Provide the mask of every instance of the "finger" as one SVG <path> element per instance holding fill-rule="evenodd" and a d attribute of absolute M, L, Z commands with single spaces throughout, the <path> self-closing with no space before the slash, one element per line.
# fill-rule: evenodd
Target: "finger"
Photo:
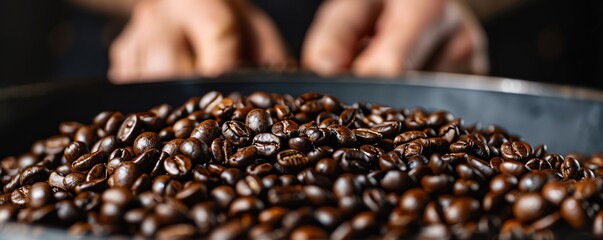
<path fill-rule="evenodd" d="M 172 45 L 174 44 L 163 44 L 159 43 L 151 47 L 144 48 L 144 52 L 140 54 L 141 60 L 139 68 L 139 78 L 146 81 L 151 81 L 160 80 L 168 78 L 180 77 L 192 75 L 194 74 L 194 60 L 191 54 L 185 49 L 178 48 L 178 46 L 182 46 L 182 44 Z"/>
<path fill-rule="evenodd" d="M 292 61 L 284 42 L 277 28 L 268 16 L 263 12 L 250 4 L 246 4 L 242 7 L 246 8 L 246 18 L 248 26 L 248 37 L 245 45 L 250 49 L 251 60 L 263 67 L 276 68 L 285 68 Z"/>
<path fill-rule="evenodd" d="M 185 33 L 190 40 L 196 59 L 195 67 L 200 74 L 208 76 L 215 76 L 220 74 L 237 66 L 240 53 L 240 36 L 238 27 L 238 19 L 235 17 L 233 7 L 229 1 L 221 0 L 204 0 L 202 7 L 195 9 L 198 11 L 190 13 L 191 19 L 183 23 Z"/>
<path fill-rule="evenodd" d="M 138 70 L 138 61 L 139 59 L 138 54 L 139 50 L 134 41 L 134 37 L 129 29 L 125 29 L 123 34 L 112 43 L 109 51 L 110 65 L 108 75 L 109 80 L 115 83 L 125 83 L 137 77 Z"/>
<path fill-rule="evenodd" d="M 436 71 L 449 72 L 469 73 L 476 74 L 487 74 L 489 66 L 486 49 L 486 37 L 476 20 L 469 15 L 465 15 L 463 22 L 459 28 L 444 45 L 429 69 Z"/>
<path fill-rule="evenodd" d="M 381 1 L 368 0 L 332 0 L 324 3 L 320 8 L 314 21 L 308 31 L 302 50 L 302 65 L 320 74 L 327 75 L 335 74 L 348 68 L 356 55 L 360 40 L 370 34 L 370 31 L 373 27 L 380 11 L 382 7 Z"/>
<path fill-rule="evenodd" d="M 447 5 L 451 1 L 443 0 L 385 0 L 384 11 L 378 21 L 376 34 L 368 46 L 358 57 L 353 64 L 353 71 L 360 75 L 395 76 L 401 74 L 403 70 L 422 66 L 432 50 L 458 23 L 456 13 L 450 11 Z"/>

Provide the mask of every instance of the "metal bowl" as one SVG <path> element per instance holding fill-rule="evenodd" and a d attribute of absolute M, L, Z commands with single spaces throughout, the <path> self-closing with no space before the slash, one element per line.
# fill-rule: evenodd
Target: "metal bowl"
<path fill-rule="evenodd" d="M 430 111 L 437 110 L 447 110 L 464 119 L 467 124 L 478 122 L 502 126 L 511 132 L 522 136 L 533 145 L 547 144 L 551 152 L 563 153 L 576 152 L 587 154 L 603 151 L 603 92 L 565 86 L 542 84 L 510 79 L 439 73 L 411 72 L 403 77 L 392 79 L 360 78 L 349 76 L 330 78 L 321 78 L 314 75 L 299 73 L 266 73 L 250 72 L 230 75 L 214 79 L 189 79 L 171 82 L 125 85 L 118 86 L 110 84 L 104 80 L 52 83 L 17 86 L 0 89 L 0 158 L 10 154 L 18 154 L 28 150 L 34 140 L 48 137 L 58 133 L 58 124 L 62 121 L 79 121 L 88 124 L 98 112 L 106 110 L 129 112 L 144 111 L 160 103 L 180 104 L 190 97 L 199 96 L 211 90 L 217 90 L 225 93 L 236 91 L 246 94 L 257 90 L 296 95 L 311 91 L 334 94 L 349 103 L 362 101 L 378 103 L 398 108 L 405 107 L 410 108 L 418 106 Z M 12 223 L 0 227 L 0 238 L 8 237 L 30 239 L 65 239 L 71 238 L 62 230 Z"/>
<path fill-rule="evenodd" d="M 603 92 L 566 86 L 543 84 L 511 79 L 440 73 L 410 72 L 403 77 L 394 79 L 362 78 L 347 76 L 331 78 L 321 78 L 311 74 L 295 73 L 268 73 L 250 72 L 229 75 L 213 79 L 189 79 L 169 82 L 113 86 L 103 79 L 88 81 L 37 84 L 11 87 L 0 90 L 0 157 L 10 154 L 16 154 L 28 150 L 32 142 L 58 133 L 58 124 L 62 121 L 78 121 L 89 124 L 96 113 L 106 110 L 129 112 L 143 111 L 161 103 L 178 104 L 193 96 L 199 96 L 211 90 L 226 92 L 238 91 L 244 94 L 259 90 L 296 95 L 311 91 L 334 94 L 349 103 L 362 101 L 378 103 L 398 108 L 422 107 L 427 110 L 448 110 L 456 116 L 465 119 L 465 124 L 480 123 L 484 126 L 495 124 L 523 137 L 533 145 L 546 144 L 551 152 L 562 153 L 577 152 L 587 154 L 603 151 Z"/>

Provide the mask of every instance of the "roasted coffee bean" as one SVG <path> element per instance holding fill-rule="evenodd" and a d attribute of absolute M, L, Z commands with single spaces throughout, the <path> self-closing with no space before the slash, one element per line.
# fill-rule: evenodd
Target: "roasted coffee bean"
<path fill-rule="evenodd" d="M 154 148 L 150 148 L 145 151 L 130 161 L 133 163 L 140 169 L 146 172 L 154 167 L 153 164 L 157 162 L 160 156 L 160 154 L 158 150 Z"/>
<path fill-rule="evenodd" d="M 220 136 L 221 132 L 218 122 L 214 120 L 210 119 L 208 119 L 198 124 L 193 130 L 190 136 L 190 137 L 199 139 L 200 140 L 206 143 L 210 143 L 211 142 L 216 138 Z"/>
<path fill-rule="evenodd" d="M 228 121 L 223 124 L 222 129 L 222 133 L 226 140 L 235 146 L 241 147 L 247 144 L 251 140 L 252 134 L 252 130 L 247 127 L 244 123 L 237 121 Z"/>
<path fill-rule="evenodd" d="M 179 154 L 172 157 L 168 157 L 164 162 L 164 166 L 165 172 L 169 175 L 174 178 L 182 179 L 190 174 L 192 170 L 193 164 L 192 160 L 187 155 Z"/>
<path fill-rule="evenodd" d="M 289 138 L 288 144 L 291 149 L 294 149 L 304 153 L 307 153 L 314 149 L 314 148 L 309 138 L 305 137 L 295 137 L 290 139 Z"/>
<path fill-rule="evenodd" d="M 444 216 L 447 223 L 451 224 L 464 223 L 475 219 L 478 215 L 480 211 L 480 205 L 479 201 L 469 197 L 462 197 L 454 200 L 445 212 Z"/>
<path fill-rule="evenodd" d="M 71 138 L 75 135 L 75 133 L 82 125 L 81 123 L 73 121 L 69 121 L 65 122 L 61 122 L 59 125 L 59 132 L 63 135 L 65 135 Z M 104 112 L 102 112 L 98 114 L 101 115 L 105 115 Z M 112 112 L 108 112 L 109 115 L 106 117 L 109 117 L 111 113 Z"/>
<path fill-rule="evenodd" d="M 348 128 L 344 126 L 336 124 L 332 124 L 328 128 L 335 137 L 336 140 L 338 144 L 342 147 L 354 147 L 356 144 L 357 138 L 356 140 L 356 135 Z"/>
<path fill-rule="evenodd" d="M 236 191 L 238 195 L 243 196 L 256 196 L 260 194 L 263 190 L 263 185 L 260 178 L 250 175 L 243 178 L 237 182 L 236 187 Z"/>
<path fill-rule="evenodd" d="M 142 132 L 143 128 L 142 123 L 139 118 L 136 114 L 132 114 L 125 118 L 125 119 L 118 130 L 116 135 L 121 142 L 128 145 L 132 144 L 136 137 Z"/>
<path fill-rule="evenodd" d="M 549 212 L 549 206 L 547 202 L 540 194 L 536 193 L 527 193 L 522 195 L 521 195 L 513 205 L 513 215 L 519 220 L 524 223 L 531 222 L 544 216 Z"/>
<path fill-rule="evenodd" d="M 396 136 L 400 132 L 402 128 L 402 124 L 400 121 L 394 120 L 389 120 L 391 121 L 386 121 L 382 123 L 374 125 L 371 129 L 381 133 L 384 138 L 392 138 Z"/>
<path fill-rule="evenodd" d="M 256 149 L 259 156 L 267 157 L 271 157 L 275 155 L 281 148 L 281 139 L 275 135 L 270 133 L 260 133 L 253 138 L 253 145 Z"/>
<path fill-rule="evenodd" d="M 510 161 L 517 161 L 524 162 L 528 160 L 533 154 L 533 149 L 528 143 L 524 142 L 506 142 L 501 145 L 500 149 L 501 155 L 505 160 Z"/>
<path fill-rule="evenodd" d="M 88 171 L 97 164 L 102 163 L 105 161 L 105 157 L 103 153 L 99 151 L 95 152 L 94 152 L 87 154 L 85 154 L 80 157 L 72 163 L 72 168 L 77 171 L 80 172 L 86 172 Z"/>
<path fill-rule="evenodd" d="M 250 129 L 256 133 L 262 133 L 266 132 L 270 130 L 272 125 L 273 125 L 272 119 L 268 113 L 265 110 L 257 108 L 252 110 L 250 110 L 245 119 L 245 125 Z"/>
<path fill-rule="evenodd" d="M 227 158 L 227 165 L 234 167 L 245 167 L 252 163 L 254 161 L 257 154 L 257 150 L 255 146 L 247 146 L 249 147 L 245 147 L 241 148 L 233 154 Z"/>
<path fill-rule="evenodd" d="M 52 199 L 50 186 L 45 182 L 40 182 L 33 184 L 29 192 L 29 196 L 28 202 L 30 207 L 37 208 L 44 206 L 47 203 Z"/>
<path fill-rule="evenodd" d="M 462 136 L 459 140 L 455 142 L 450 144 L 450 152 L 465 152 L 476 157 L 481 158 L 489 158 L 490 152 L 484 137 L 478 134 L 479 135 L 468 135 Z"/>
<path fill-rule="evenodd" d="M 355 173 L 364 173 L 368 172 L 371 168 L 371 159 L 365 154 L 361 151 L 356 149 L 345 149 L 343 154 L 340 160 L 340 164 L 341 168 L 348 172 Z"/>
<path fill-rule="evenodd" d="M 564 179 L 568 180 L 569 179 L 576 179 L 576 178 L 581 167 L 579 161 L 574 158 L 569 156 L 567 157 L 566 157 L 561 166 L 561 172 L 563 175 Z"/>
<path fill-rule="evenodd" d="M 82 183 L 85 182 L 85 175 L 78 173 L 71 173 L 66 176 L 65 177 L 63 181 L 63 185 L 65 188 L 65 190 L 72 191 L 72 192 L 75 191 L 76 186 L 77 186 Z"/>
<path fill-rule="evenodd" d="M 70 163 L 74 161 L 80 157 L 82 155 L 88 153 L 88 148 L 87 144 L 82 142 L 76 141 L 74 141 L 65 148 L 64 152 L 64 156 L 66 160 Z"/>
<path fill-rule="evenodd" d="M 306 156 L 301 152 L 292 149 L 288 149 L 280 152 L 277 155 L 277 163 L 286 170 L 289 171 L 294 171 L 302 169 L 306 167 L 311 163 L 307 156 Z"/>
<path fill-rule="evenodd" d="M 50 175 L 50 171 L 46 168 L 42 166 L 38 165 L 34 165 L 23 170 L 20 174 L 19 183 L 21 186 L 34 184 L 34 183 L 47 180 L 49 175 Z"/>
<path fill-rule="evenodd" d="M 11 201 L 14 206 L 21 209 L 27 207 L 28 207 L 28 200 L 30 193 L 31 186 L 27 185 L 29 186 L 24 186 L 17 189 L 12 192 L 11 197 Z"/>
<path fill-rule="evenodd" d="M 204 142 L 196 138 L 191 137 L 180 143 L 179 149 L 181 153 L 189 157 L 195 163 L 204 163 L 208 162 L 210 157 L 209 148 Z"/>
<path fill-rule="evenodd" d="M 131 188 L 132 193 L 137 194 L 139 194 L 145 191 L 147 191 L 151 189 L 151 178 L 145 173 L 144 173 L 137 178 L 132 185 Z"/>
<path fill-rule="evenodd" d="M 159 137 L 156 133 L 152 132 L 146 132 L 139 134 L 134 141 L 134 145 L 133 147 L 135 155 L 139 155 L 149 149 L 160 149 L 161 145 Z"/>
<path fill-rule="evenodd" d="M 44 144 L 45 152 L 47 154 L 53 155 L 58 154 L 64 151 L 65 148 L 69 145 L 70 141 L 70 139 L 66 136 L 54 136 L 52 137 L 47 139 Z"/>
<path fill-rule="evenodd" d="M 291 120 L 284 120 L 277 122 L 275 122 L 271 129 L 272 134 L 273 134 L 283 139 L 287 139 L 298 135 L 298 131 L 300 127 L 297 123 Z"/>
<path fill-rule="evenodd" d="M 560 207 L 561 217 L 571 226 L 576 229 L 580 229 L 586 227 L 587 223 L 589 223 L 590 219 L 589 213 L 587 212 L 589 207 L 587 202 L 573 198 L 574 197 L 567 197 L 563 202 Z"/>
<path fill-rule="evenodd" d="M 108 184 L 112 187 L 120 187 L 129 188 L 139 176 L 141 174 L 138 166 L 132 162 L 124 162 L 115 168 L 114 173 L 110 176 Z"/>

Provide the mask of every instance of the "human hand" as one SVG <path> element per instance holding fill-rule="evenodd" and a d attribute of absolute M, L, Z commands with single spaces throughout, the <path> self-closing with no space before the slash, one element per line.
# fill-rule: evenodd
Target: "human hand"
<path fill-rule="evenodd" d="M 302 64 L 307 68 L 323 75 L 329 75 L 350 71 L 358 75 L 381 76 L 396 76 L 409 69 L 415 69 L 482 74 L 488 71 L 485 37 L 473 15 L 458 0 L 328 0 L 321 6 L 307 34 L 302 52 Z"/>
<path fill-rule="evenodd" d="M 289 58 L 284 44 L 275 26 L 266 14 L 245 0 L 146 0 L 139 1 L 132 12 L 130 21 L 120 36 L 115 40 L 110 49 L 111 66 L 108 75 L 113 82 L 122 83 L 136 81 L 145 81 L 193 75 L 215 76 L 239 66 L 244 59 L 260 66 L 281 66 L 286 64 Z"/>

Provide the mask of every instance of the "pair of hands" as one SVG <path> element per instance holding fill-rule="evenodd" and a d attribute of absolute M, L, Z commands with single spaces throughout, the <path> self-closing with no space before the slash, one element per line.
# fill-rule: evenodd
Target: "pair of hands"
<path fill-rule="evenodd" d="M 350 71 L 361 76 L 396 76 L 408 69 L 423 69 L 448 72 L 485 73 L 488 66 L 483 33 L 472 14 L 458 0 L 326 0 L 320 7 L 305 38 L 301 58 L 301 66 L 322 75 L 331 75 Z M 129 24 L 111 46 L 110 53 L 111 65 L 108 76 L 115 82 L 150 81 L 173 77 L 193 75 L 215 76 L 247 63 L 256 66 L 271 68 L 285 68 L 294 62 L 287 51 L 286 46 L 275 25 L 265 13 L 246 0 L 141 0 L 134 7 Z"/>

